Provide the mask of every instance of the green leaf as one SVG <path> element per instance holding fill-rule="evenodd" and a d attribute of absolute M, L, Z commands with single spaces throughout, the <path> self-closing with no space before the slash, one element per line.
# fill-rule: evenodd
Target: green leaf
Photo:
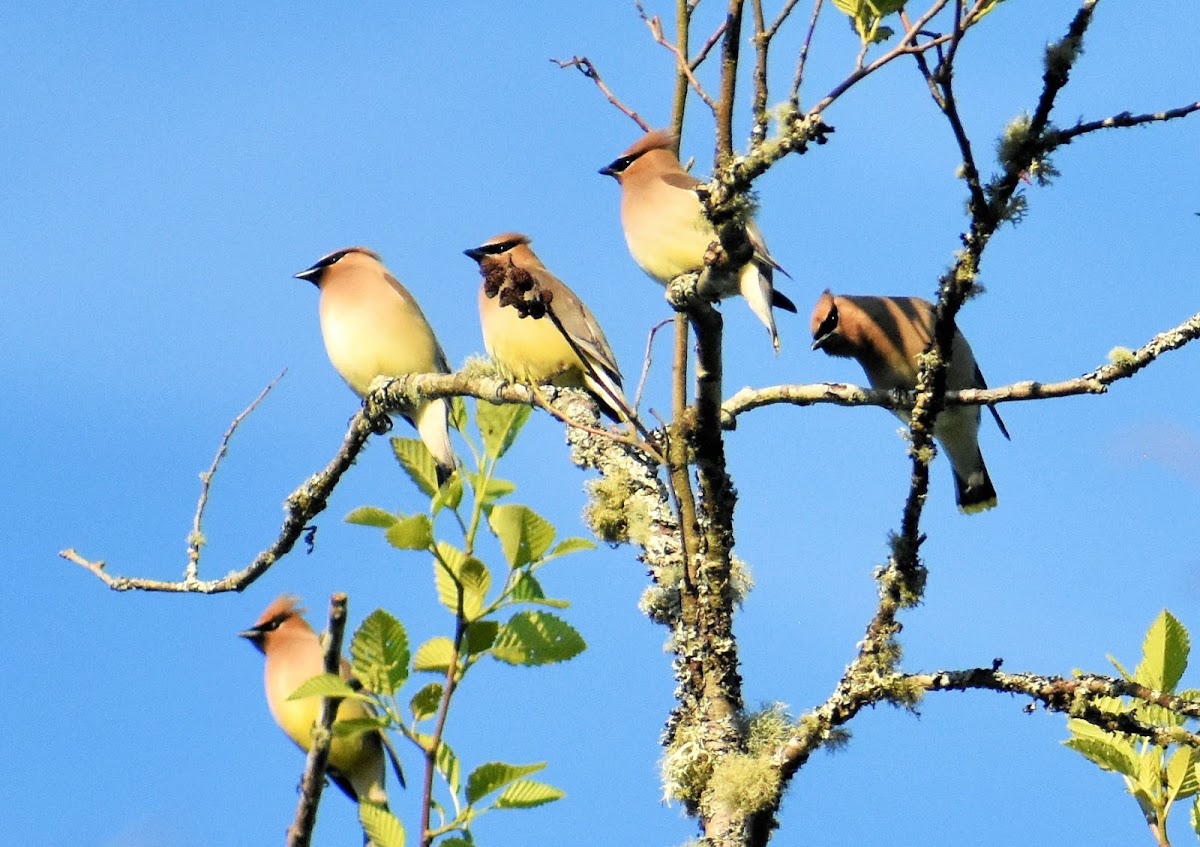
<path fill-rule="evenodd" d="M 413 669 L 419 671 L 430 671 L 442 673 L 446 673 L 451 663 L 454 653 L 454 647 L 450 639 L 443 636 L 435 636 L 425 642 L 419 647 L 413 660 Z"/>
<path fill-rule="evenodd" d="M 1172 692 L 1186 670 L 1190 645 L 1187 629 L 1168 611 L 1164 609 L 1150 626 L 1143 644 L 1143 658 L 1135 670 L 1134 677 L 1138 682 L 1150 688 L 1164 692 Z"/>
<path fill-rule="evenodd" d="M 466 797 L 469 804 L 474 805 L 485 796 L 526 775 L 540 771 L 546 767 L 546 762 L 536 763 L 528 765 L 514 765 L 501 762 L 488 762 L 474 769 L 468 777 L 466 788 Z"/>
<path fill-rule="evenodd" d="M 546 598 L 540 583 L 532 573 L 525 572 L 518 577 L 510 593 L 510 597 L 513 601 L 539 604 L 555 608 L 567 608 L 570 604 L 565 600 Z"/>
<path fill-rule="evenodd" d="M 418 514 L 397 519 L 385 532 L 385 537 L 390 544 L 398 549 L 415 550 L 428 550 L 433 542 L 432 522 L 428 516 L 423 514 Z"/>
<path fill-rule="evenodd" d="M 476 400 L 476 421 L 481 434 L 486 455 L 496 461 L 503 456 L 511 446 L 520 430 L 528 419 L 532 409 L 528 406 L 513 404 L 502 404 L 498 405 Z"/>
<path fill-rule="evenodd" d="M 397 516 L 383 509 L 372 506 L 362 506 L 350 512 L 344 519 L 346 523 L 377 527 L 387 529 L 397 522 Z"/>
<path fill-rule="evenodd" d="M 1158 806 L 1162 802 L 1163 786 L 1163 749 L 1154 745 L 1150 745 L 1141 752 L 1139 759 L 1139 772 L 1136 779 L 1137 785 L 1140 792 L 1151 799 L 1154 806 Z M 1136 797 L 1139 791 L 1133 791 Z"/>
<path fill-rule="evenodd" d="M 1067 726 L 1074 736 L 1062 743 L 1083 755 L 1103 769 L 1113 771 L 1131 778 L 1136 778 L 1139 772 L 1139 765 L 1133 746 L 1125 739 L 1100 729 L 1087 722 L 1077 719 L 1070 719 Z"/>
<path fill-rule="evenodd" d="M 375 847 L 405 847 L 406 835 L 403 825 L 397 818 L 384 808 L 365 802 L 359 805 L 359 818 L 365 834 Z"/>
<path fill-rule="evenodd" d="M 1200 800 L 1192 805 L 1190 817 L 1192 826 L 1195 833 L 1200 837 Z"/>
<path fill-rule="evenodd" d="M 435 757 L 435 766 L 438 772 L 445 779 L 452 794 L 457 795 L 461 787 L 461 775 L 459 761 L 451 748 L 443 742 L 439 747 Z"/>
<path fill-rule="evenodd" d="M 499 797 L 493 807 L 497 809 L 531 808 L 543 805 L 557 800 L 565 796 L 563 791 L 548 784 L 530 780 L 520 780 L 508 787 Z"/>
<path fill-rule="evenodd" d="M 460 432 L 464 432 L 467 425 L 467 410 L 464 398 L 457 396 L 449 398 L 450 407 L 449 410 L 449 425 Z"/>
<path fill-rule="evenodd" d="M 463 564 L 459 573 L 459 581 L 462 587 L 463 595 L 463 615 L 467 621 L 472 621 L 480 615 L 484 606 L 491 583 L 490 573 L 484 564 L 478 559 L 470 556 Z"/>
<path fill-rule="evenodd" d="M 469 624 L 466 630 L 464 644 L 465 652 L 469 655 L 476 655 L 489 649 L 495 641 L 499 628 L 498 622 L 491 620 L 477 620 Z"/>
<path fill-rule="evenodd" d="M 339 676 L 330 674 L 321 674 L 306 681 L 293 692 L 287 699 L 292 700 L 298 700 L 316 696 L 328 697 L 347 698 L 369 701 L 369 698 L 360 694 Z"/>
<path fill-rule="evenodd" d="M 492 655 L 497 659 L 513 665 L 535 666 L 569 660 L 586 649 L 586 642 L 575 629 L 560 618 L 547 612 L 535 611 L 524 611 L 514 614 L 500 630 L 492 649 Z"/>
<path fill-rule="evenodd" d="M 517 488 L 516 484 L 508 480 L 497 478 L 492 478 L 485 481 L 485 475 L 464 472 L 465 477 L 475 492 L 478 499 L 486 506 L 512 493 Z"/>
<path fill-rule="evenodd" d="M 596 548 L 596 544 L 592 541 L 586 538 L 578 537 L 569 537 L 557 544 L 547 558 L 556 558 L 578 552 L 592 550 Z"/>
<path fill-rule="evenodd" d="M 494 506 L 488 517 L 490 527 L 500 541 L 506 558 L 512 570 L 541 558 L 552 543 L 555 535 L 555 527 L 531 509 L 522 505 L 510 504 Z"/>
<path fill-rule="evenodd" d="M 395 437 L 390 440 L 396 458 L 409 477 L 423 494 L 432 498 L 438 487 L 437 482 L 436 465 L 432 455 L 420 439 Z"/>
<path fill-rule="evenodd" d="M 382 609 L 378 609 L 365 619 L 353 636 L 350 650 L 354 675 L 369 691 L 390 696 L 400 689 L 408 677 L 411 656 L 408 638 L 403 626 L 394 616 Z"/>
<path fill-rule="evenodd" d="M 443 484 L 434 497 L 431 504 L 431 513 L 436 516 L 444 508 L 457 509 L 462 500 L 463 490 L 462 471 L 454 474 Z"/>
<path fill-rule="evenodd" d="M 437 713 L 443 694 L 443 685 L 439 682 L 432 682 L 421 688 L 410 700 L 410 710 L 415 720 L 422 720 L 432 717 Z"/>
<path fill-rule="evenodd" d="M 353 736 L 368 732 L 378 731 L 386 728 L 388 724 L 387 718 L 380 716 L 376 717 L 366 717 L 337 720 L 332 727 L 333 736 L 342 737 Z"/>
<path fill-rule="evenodd" d="M 1195 765 L 1197 761 L 1196 752 L 1191 748 L 1182 745 L 1171 755 L 1165 771 L 1166 775 L 1167 803 L 1171 803 L 1195 795 L 1200 788 L 1200 783 L 1197 782 Z"/>
<path fill-rule="evenodd" d="M 475 847 L 475 843 L 458 837 L 449 837 L 437 842 L 436 847 Z"/>

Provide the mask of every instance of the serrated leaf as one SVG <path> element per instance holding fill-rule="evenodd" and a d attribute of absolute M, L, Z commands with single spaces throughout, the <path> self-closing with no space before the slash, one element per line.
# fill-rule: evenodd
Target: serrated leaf
<path fill-rule="evenodd" d="M 561 799 L 566 794 L 561 790 L 548 784 L 530 780 L 520 780 L 509 786 L 497 799 L 493 808 L 500 809 L 531 808 L 539 806 Z"/>
<path fill-rule="evenodd" d="M 422 513 L 397 519 L 385 532 L 385 538 L 393 546 L 399 549 L 414 550 L 424 550 L 429 549 L 433 542 L 432 524 L 430 518 Z"/>
<path fill-rule="evenodd" d="M 422 493 L 431 498 L 438 490 L 436 464 L 432 455 L 420 439 L 395 437 L 390 440 L 394 455 L 405 472 Z"/>
<path fill-rule="evenodd" d="M 1083 755 L 1103 769 L 1112 771 L 1135 779 L 1139 771 L 1139 764 L 1134 750 L 1131 744 L 1123 738 L 1101 730 L 1082 720 L 1072 719 L 1067 724 L 1074 737 L 1063 742 L 1067 746 Z"/>
<path fill-rule="evenodd" d="M 1133 673 L 1135 680 L 1150 688 L 1165 692 L 1172 692 L 1186 670 L 1190 645 L 1190 641 L 1186 628 L 1168 611 L 1164 609 L 1151 624 L 1143 644 L 1143 658 Z"/>
<path fill-rule="evenodd" d="M 366 732 L 377 731 L 386 728 L 388 722 L 385 717 L 366 717 L 338 720 L 333 724 L 332 731 L 333 735 L 339 737 L 353 736 Z"/>
<path fill-rule="evenodd" d="M 431 502 L 431 513 L 436 516 L 443 508 L 457 509 L 461 503 L 463 494 L 463 488 L 462 471 L 455 473 L 441 486 Z"/>
<path fill-rule="evenodd" d="M 464 473 L 467 481 L 475 492 L 476 498 L 486 507 L 490 505 L 515 491 L 517 487 L 515 483 L 501 478 L 493 478 L 485 480 L 485 474 Z"/>
<path fill-rule="evenodd" d="M 495 641 L 499 628 L 498 622 L 493 620 L 477 620 L 469 624 L 466 630 L 464 642 L 465 652 L 469 655 L 476 655 L 489 649 Z"/>
<path fill-rule="evenodd" d="M 538 772 L 546 767 L 546 762 L 523 765 L 516 765 L 500 762 L 488 762 L 474 769 L 468 777 L 466 787 L 466 797 L 469 804 L 473 805 L 485 796 L 514 781 L 529 774 Z"/>
<path fill-rule="evenodd" d="M 467 408 L 464 399 L 460 395 L 449 398 L 449 425 L 460 432 L 464 432 L 467 425 Z"/>
<path fill-rule="evenodd" d="M 1200 836 L 1200 800 L 1192 805 L 1190 817 L 1193 829 L 1197 836 Z"/>
<path fill-rule="evenodd" d="M 415 720 L 422 720 L 432 717 L 437 713 L 443 694 L 443 685 L 438 682 L 432 682 L 421 688 L 410 700 L 410 710 Z"/>
<path fill-rule="evenodd" d="M 511 446 L 520 430 L 524 425 L 532 411 L 531 407 L 517 404 L 502 404 L 498 405 L 476 400 L 476 422 L 481 434 L 486 455 L 497 461 Z"/>
<path fill-rule="evenodd" d="M 435 766 L 437 771 L 446 781 L 452 795 L 457 795 L 461 787 L 461 775 L 459 761 L 451 748 L 443 742 L 438 748 L 435 758 Z"/>
<path fill-rule="evenodd" d="M 458 837 L 449 837 L 437 842 L 436 847 L 474 847 L 474 843 Z"/>
<path fill-rule="evenodd" d="M 522 611 L 513 615 L 505 625 L 501 627 L 491 652 L 496 659 L 515 665 L 535 666 L 569 660 L 586 649 L 586 643 L 582 637 L 573 627 L 557 616 L 542 611 Z"/>
<path fill-rule="evenodd" d="M 592 550 L 596 548 L 596 544 L 592 541 L 586 538 L 578 537 L 568 537 L 557 544 L 547 558 L 555 558 L 571 554 L 577 552 Z"/>
<path fill-rule="evenodd" d="M 413 669 L 419 671 L 429 671 L 446 673 L 453 658 L 454 652 L 453 644 L 450 639 L 443 636 L 435 636 L 422 644 L 418 649 L 413 660 Z"/>
<path fill-rule="evenodd" d="M 510 594 L 510 598 L 515 602 L 533 603 L 561 609 L 566 608 L 570 605 L 568 601 L 546 597 L 539 581 L 531 573 L 525 572 L 516 580 Z"/>
<path fill-rule="evenodd" d="M 481 560 L 470 556 L 463 564 L 459 573 L 459 581 L 463 591 L 462 612 L 465 619 L 471 621 L 479 616 L 486 601 L 491 582 L 490 573 Z"/>
<path fill-rule="evenodd" d="M 510 568 L 515 569 L 541 558 L 553 541 L 555 534 L 555 527 L 527 506 L 512 504 L 494 506 L 488 517 L 489 525 L 499 540 Z"/>
<path fill-rule="evenodd" d="M 1152 799 L 1153 805 L 1157 805 L 1161 797 L 1163 789 L 1162 775 L 1163 771 L 1162 748 L 1151 745 L 1142 751 L 1139 757 L 1139 772 L 1136 779 L 1138 789 L 1146 796 Z M 1135 791 L 1135 797 L 1139 791 Z"/>
<path fill-rule="evenodd" d="M 372 506 L 362 506 L 353 510 L 345 517 L 344 522 L 352 524 L 370 526 L 387 529 L 397 522 L 397 516 L 383 509 Z"/>
<path fill-rule="evenodd" d="M 292 700 L 298 700 L 316 696 L 326 697 L 347 698 L 362 700 L 370 700 L 355 690 L 339 676 L 331 674 L 321 674 L 308 680 L 298 687 L 287 699 Z"/>
<path fill-rule="evenodd" d="M 400 689 L 408 677 L 411 656 L 408 638 L 403 626 L 394 616 L 382 609 L 377 609 L 363 621 L 353 636 L 350 649 L 353 674 L 369 691 L 390 696 Z"/>
<path fill-rule="evenodd" d="M 1175 750 L 1168 761 L 1165 771 L 1166 776 L 1167 804 L 1195 795 L 1200 786 L 1197 782 L 1195 765 L 1197 760 L 1195 750 L 1186 746 L 1181 746 Z"/>
<path fill-rule="evenodd" d="M 404 828 L 401 822 L 387 810 L 379 806 L 364 802 L 359 805 L 359 819 L 365 834 L 375 847 L 405 847 L 406 836 Z"/>

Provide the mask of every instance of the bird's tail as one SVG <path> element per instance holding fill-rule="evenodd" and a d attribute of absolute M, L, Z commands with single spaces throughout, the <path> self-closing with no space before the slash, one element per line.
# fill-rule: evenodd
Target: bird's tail
<path fill-rule="evenodd" d="M 977 460 L 972 468 L 963 476 L 959 467 L 954 467 L 954 475 L 956 487 L 956 501 L 959 508 L 964 514 L 975 514 L 995 507 L 998 502 L 997 495 L 981 453 L 977 453 Z"/>
<path fill-rule="evenodd" d="M 417 409 L 415 416 L 415 422 L 422 441 L 433 456 L 436 465 L 437 479 L 439 487 L 451 476 L 455 468 L 455 456 L 451 445 L 449 433 L 449 404 L 443 397 L 429 401 Z"/>

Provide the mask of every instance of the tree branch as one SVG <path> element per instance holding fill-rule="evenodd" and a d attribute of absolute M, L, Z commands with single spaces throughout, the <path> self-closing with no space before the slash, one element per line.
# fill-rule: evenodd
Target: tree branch
<path fill-rule="evenodd" d="M 420 374 L 379 381 L 352 419 L 340 449 L 324 469 L 311 477 L 285 499 L 283 524 L 276 539 L 243 569 L 213 580 L 187 579 L 175 582 L 150 578 L 121 576 L 110 573 L 105 562 L 89 560 L 72 548 L 59 552 L 60 557 L 84 567 L 115 591 L 135 590 L 209 594 L 244 590 L 294 547 L 313 519 L 325 509 L 329 498 L 344 473 L 350 468 L 372 434 L 388 431 L 390 415 L 410 406 L 418 398 L 469 396 L 489 402 L 504 402 L 536 405 L 535 395 L 525 386 L 475 372 L 460 372 L 452 374 Z M 571 389 L 544 389 L 558 397 L 577 393 L 589 403 L 594 402 L 584 394 Z M 592 433 L 587 435 L 604 441 Z"/>
<path fill-rule="evenodd" d="M 645 132 L 649 132 L 652 128 L 639 114 L 616 97 L 603 80 L 591 60 L 586 57 L 573 56 L 570 60 L 551 59 L 550 61 L 560 68 L 575 67 L 586 77 L 593 80 L 607 101 L 632 120 Z"/>
<path fill-rule="evenodd" d="M 301 795 L 294 820 L 288 830 L 287 847 L 306 847 L 310 844 L 320 799 L 326 780 L 326 771 L 332 738 L 332 727 L 342 698 L 323 697 L 319 717 L 312 733 L 312 743 L 307 755 L 305 769 L 300 783 Z M 344 593 L 334 593 L 330 600 L 328 639 L 324 656 L 324 670 L 326 674 L 339 675 L 344 628 L 346 623 L 348 598 Z"/>
<path fill-rule="evenodd" d="M 1110 385 L 1132 376 L 1165 353 L 1179 348 L 1200 337 L 1200 312 L 1177 326 L 1159 333 L 1135 351 L 1120 351 L 1112 362 L 1073 379 L 1050 383 L 1023 381 L 1000 387 L 945 392 L 944 405 L 983 405 L 1106 393 Z M 780 385 L 757 389 L 742 388 L 722 405 L 722 427 L 734 430 L 738 416 L 757 408 L 782 403 L 805 406 L 825 403 L 844 406 L 878 406 L 892 410 L 910 409 L 915 401 L 915 393 L 868 389 L 839 383 L 823 383 L 811 385 Z"/>

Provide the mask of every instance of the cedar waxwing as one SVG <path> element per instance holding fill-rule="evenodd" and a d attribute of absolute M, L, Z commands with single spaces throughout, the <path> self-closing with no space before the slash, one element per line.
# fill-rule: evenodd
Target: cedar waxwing
<path fill-rule="evenodd" d="M 818 301 L 811 318 L 813 349 L 820 349 L 832 356 L 855 358 L 861 364 L 873 389 L 912 390 L 917 386 L 918 358 L 930 345 L 934 321 L 934 305 L 922 298 L 832 295 L 827 289 Z M 955 480 L 957 505 L 964 513 L 974 513 L 996 506 L 997 496 L 979 448 L 978 435 L 981 415 L 979 406 L 946 407 L 936 418 L 934 434 L 949 457 Z M 956 329 L 947 374 L 947 389 L 952 390 L 987 387 L 965 336 Z M 994 406 L 988 406 L 1005 438 L 1010 436 Z M 896 410 L 896 416 L 908 424 L 910 413 Z"/>
<path fill-rule="evenodd" d="M 649 275 L 664 285 L 679 274 L 705 271 L 704 257 L 711 244 L 718 241 L 715 229 L 705 213 L 695 189 L 703 183 L 685 170 L 673 151 L 675 136 L 665 129 L 646 134 L 614 161 L 598 172 L 616 178 L 622 189 L 621 218 L 627 245 L 636 263 Z M 735 277 L 720 281 L 716 289 L 722 299 L 740 293 L 767 329 L 777 353 L 779 346 L 772 305 L 794 313 L 796 308 L 792 301 L 773 289 L 773 271 L 787 272 L 770 256 L 762 236 L 753 220 L 746 221 L 746 234 L 754 251 L 753 258 L 742 267 Z"/>
<path fill-rule="evenodd" d="M 270 711 L 276 722 L 301 749 L 307 752 L 311 745 L 313 727 L 319 716 L 322 698 L 317 696 L 294 700 L 288 699 L 303 683 L 324 673 L 324 649 L 317 634 L 303 617 L 295 596 L 282 595 L 270 604 L 252 628 L 238 634 L 253 643 L 265 656 L 265 688 Z M 327 770 L 332 781 L 357 803 L 367 802 L 386 808 L 384 753 L 386 749 L 400 784 L 404 784 L 402 772 L 393 752 L 377 730 L 348 735 L 333 734 Z M 357 700 L 347 699 L 340 702 L 336 718 L 340 721 L 374 717 L 365 704 Z M 341 676 L 348 681 L 352 680 L 349 663 L 342 659 Z"/>
<path fill-rule="evenodd" d="M 479 247 L 466 250 L 464 254 L 477 261 L 484 279 L 479 292 L 479 311 L 485 347 L 502 372 L 520 382 L 582 388 L 595 399 L 603 413 L 618 422 L 627 417 L 621 410 L 629 408 L 622 391 L 622 378 L 613 353 L 599 325 L 587 306 L 563 283 L 550 273 L 530 248 L 530 238 L 518 233 L 501 233 Z"/>
<path fill-rule="evenodd" d="M 377 254 L 363 247 L 351 247 L 331 252 L 294 277 L 312 282 L 320 291 L 319 317 L 326 351 L 337 372 L 360 397 L 365 395 L 377 376 L 400 376 L 412 373 L 449 373 L 446 357 L 415 299 L 387 269 Z M 455 460 L 449 437 L 447 400 L 437 398 L 403 411 L 404 418 L 415 427 L 436 462 L 439 486 L 454 472 Z"/>

